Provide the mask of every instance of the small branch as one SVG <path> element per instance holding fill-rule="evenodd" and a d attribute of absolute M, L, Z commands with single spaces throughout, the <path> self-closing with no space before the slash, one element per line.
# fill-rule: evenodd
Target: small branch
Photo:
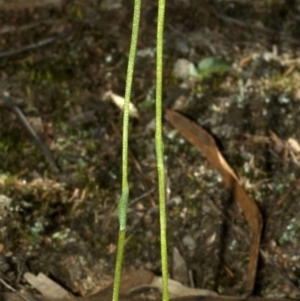
<path fill-rule="evenodd" d="M 118 206 L 119 227 L 118 246 L 117 256 L 115 270 L 113 290 L 112 301 L 118 301 L 119 299 L 122 266 L 125 244 L 126 232 L 129 191 L 128 178 L 128 147 L 129 125 L 129 118 L 130 100 L 132 87 L 134 67 L 135 61 L 139 28 L 141 9 L 141 0 L 134 0 L 134 6 L 132 31 L 129 55 L 126 78 L 125 97 L 124 103 L 123 126 L 122 149 L 122 194 Z"/>
<path fill-rule="evenodd" d="M 0 59 L 3 58 L 10 57 L 16 55 L 32 50 L 39 48 L 54 42 L 56 40 L 66 36 L 67 33 L 65 32 L 63 33 L 61 33 L 53 37 L 47 38 L 31 44 L 21 47 L 20 48 L 8 51 L 0 52 Z"/>
<path fill-rule="evenodd" d="M 157 38 L 156 61 L 156 93 L 155 138 L 156 160 L 157 164 L 158 182 L 159 208 L 160 216 L 159 214 L 160 226 L 160 241 L 161 257 L 162 279 L 162 301 L 169 301 L 168 282 L 168 265 L 167 242 L 167 228 L 166 213 L 165 180 L 164 157 L 164 152 L 162 132 L 162 101 L 163 79 L 163 54 L 164 32 L 165 3 L 165 0 L 159 0 L 158 3 L 157 30 Z"/>
<path fill-rule="evenodd" d="M 40 138 L 34 130 L 27 120 L 25 116 L 16 103 L 11 97 L 9 97 L 7 92 L 5 92 L 0 95 L 0 105 L 4 105 L 13 110 L 19 120 L 31 137 L 38 148 L 40 148 L 43 153 L 45 157 L 47 162 L 54 173 L 58 173 L 59 169 L 49 148 L 42 142 Z"/>
<path fill-rule="evenodd" d="M 20 293 L 12 287 L 2 279 L 0 277 L 0 282 L 8 289 L 15 293 L 16 294 L 22 299 L 26 301 L 36 301 L 32 299 L 31 300 L 27 298 Z"/>
<path fill-rule="evenodd" d="M 263 27 L 258 26 L 254 24 L 250 24 L 245 22 L 238 19 L 233 18 L 225 15 L 220 14 L 213 9 L 211 8 L 212 13 L 219 19 L 227 23 L 235 24 L 236 25 L 243 28 L 248 28 L 258 30 L 263 33 L 266 34 L 272 34 L 296 44 L 300 44 L 300 40 L 287 35 L 281 33 L 277 31 L 273 30 L 269 28 Z"/>
<path fill-rule="evenodd" d="M 63 1 L 59 0 L 20 0 L 18 1 L 8 1 L 3 3 L 3 1 L 0 2 L 0 8 L 3 10 L 13 10 L 30 8 L 40 6 L 52 5 L 53 6 L 60 7 Z"/>

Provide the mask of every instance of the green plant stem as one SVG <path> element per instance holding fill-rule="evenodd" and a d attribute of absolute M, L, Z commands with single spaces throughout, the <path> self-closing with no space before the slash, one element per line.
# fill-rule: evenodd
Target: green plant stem
<path fill-rule="evenodd" d="M 119 299 L 119 295 L 121 279 L 122 266 L 123 262 L 123 255 L 125 242 L 126 232 L 125 230 L 119 230 L 118 243 L 118 247 L 116 264 L 115 269 L 114 283 L 113 290 L 113 295 L 112 300 L 114 301 L 118 301 Z"/>
<path fill-rule="evenodd" d="M 135 0 L 134 5 L 134 10 L 132 32 L 131 41 L 128 64 L 126 80 L 123 124 L 122 156 L 122 194 L 118 206 L 119 228 L 118 247 L 116 263 L 115 270 L 113 294 L 112 301 L 119 301 L 119 295 L 123 258 L 125 243 L 125 237 L 127 218 L 127 211 L 129 194 L 128 177 L 128 144 L 129 122 L 129 108 L 131 93 L 136 52 L 139 28 L 140 13 L 141 7 L 141 0 Z"/>
<path fill-rule="evenodd" d="M 163 66 L 163 36 L 164 24 L 165 4 L 165 0 L 159 0 L 158 7 L 157 41 L 156 73 L 156 128 L 155 139 L 157 162 L 158 175 L 159 197 L 160 219 L 160 231 L 161 253 L 162 269 L 163 291 L 163 301 L 169 301 L 168 284 L 168 268 L 167 245 L 167 238 L 166 231 L 167 225 L 166 221 L 165 188 L 164 163 L 164 155 L 162 133 L 162 88 Z"/>

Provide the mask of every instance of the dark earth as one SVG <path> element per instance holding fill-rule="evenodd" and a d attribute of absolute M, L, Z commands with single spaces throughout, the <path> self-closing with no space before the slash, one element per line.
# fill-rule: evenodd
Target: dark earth
<path fill-rule="evenodd" d="M 104 95 L 110 91 L 123 97 L 132 23 L 133 1 L 70 0 L 56 5 L 27 6 L 9 9 L 0 3 L 0 160 L 0 278 L 16 289 L 32 290 L 23 278 L 25 272 L 44 273 L 76 295 L 89 294 L 107 285 L 113 278 L 118 230 L 116 207 L 121 191 L 121 175 L 122 111 Z M 164 57 L 164 109 L 175 109 L 199 124 L 214 136 L 223 155 L 240 180 L 248 194 L 256 201 L 263 215 L 263 229 L 257 278 L 254 295 L 266 297 L 300 298 L 300 145 L 300 1 L 296 0 L 217 0 L 210 1 L 188 0 L 167 1 L 165 26 Z M 250 233 L 243 214 L 231 199 L 231 193 L 224 188 L 221 177 L 194 146 L 189 143 L 164 119 L 165 166 L 167 179 L 169 270 L 172 278 L 174 246 L 178 249 L 187 266 L 190 276 L 187 285 L 211 290 L 226 295 L 242 295 L 245 291 Z M 154 145 L 156 1 L 143 0 L 142 13 L 132 95 L 132 101 L 138 109 L 139 118 L 131 118 L 129 164 L 130 199 L 124 269 L 143 268 L 160 274 L 159 221 L 155 149 Z M 173 73 L 177 59 L 185 59 L 194 64 L 208 57 L 221 57 L 230 65 L 230 70 L 196 78 Z M 29 135 L 28 130 L 19 119 L 14 108 L 3 101 L 3 92 L 11 97 L 41 139 L 41 144 L 49 148 L 52 155 L 47 157 Z M 0 291 L 7 291 L 6 286 L 0 286 Z"/>

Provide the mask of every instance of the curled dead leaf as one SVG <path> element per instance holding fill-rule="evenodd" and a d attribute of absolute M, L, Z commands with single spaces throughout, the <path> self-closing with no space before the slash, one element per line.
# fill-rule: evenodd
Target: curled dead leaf
<path fill-rule="evenodd" d="M 254 288 L 256 277 L 262 226 L 262 217 L 259 208 L 253 199 L 249 197 L 240 183 L 238 178 L 232 169 L 228 164 L 218 149 L 213 137 L 208 132 L 198 125 L 182 115 L 174 111 L 168 110 L 166 114 L 167 120 L 180 132 L 182 136 L 197 148 L 207 159 L 213 167 L 219 171 L 223 179 L 224 186 L 231 191 L 235 202 L 242 211 L 247 221 L 251 231 L 251 239 L 249 259 L 248 274 L 247 292 L 251 293 Z"/>

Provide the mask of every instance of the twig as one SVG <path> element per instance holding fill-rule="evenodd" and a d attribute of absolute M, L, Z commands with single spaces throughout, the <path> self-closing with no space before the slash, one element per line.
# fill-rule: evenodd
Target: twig
<path fill-rule="evenodd" d="M 240 20 L 230 17 L 217 13 L 214 9 L 210 8 L 213 14 L 218 18 L 226 22 L 228 22 L 244 28 L 248 28 L 258 30 L 266 34 L 273 34 L 279 36 L 279 37 L 294 43 L 296 44 L 300 44 L 300 40 L 286 35 L 276 31 L 269 28 L 265 28 L 258 26 L 254 24 L 249 24 Z"/>
<path fill-rule="evenodd" d="M 4 1 L 4 4 L 2 0 L 0 3 L 0 5 L 1 9 L 8 10 L 9 10 L 16 9 L 14 10 L 21 9 L 35 7 L 40 6 L 38 7 L 49 5 L 55 6 L 60 8 L 62 0 L 24 0 L 22 1 Z"/>
<path fill-rule="evenodd" d="M 35 144 L 40 148 L 44 155 L 50 167 L 53 172 L 58 173 L 59 169 L 55 161 L 49 148 L 42 142 L 40 138 L 28 122 L 25 116 L 16 103 L 8 94 L 7 92 L 5 92 L 0 95 L 0 105 L 3 104 L 13 110 L 19 120 L 32 138 Z"/>
<path fill-rule="evenodd" d="M 8 51 L 0 52 L 0 59 L 3 58 L 9 57 L 20 54 L 24 52 L 25 52 L 36 49 L 49 44 L 55 41 L 60 38 L 64 37 L 67 33 L 65 32 L 63 33 L 61 33 L 53 37 L 48 38 L 38 41 L 38 42 L 27 45 L 20 48 Z"/>
<path fill-rule="evenodd" d="M 150 194 L 154 192 L 155 190 L 155 188 L 153 188 L 149 190 L 144 193 L 138 197 L 137 197 L 130 202 L 129 207 L 133 206 L 135 204 L 142 199 L 146 197 Z"/>
<path fill-rule="evenodd" d="M 0 282 L 8 289 L 15 293 L 21 298 L 26 301 L 35 301 L 34 299 L 32 300 L 28 299 L 12 287 L 1 278 L 0 277 Z"/>

